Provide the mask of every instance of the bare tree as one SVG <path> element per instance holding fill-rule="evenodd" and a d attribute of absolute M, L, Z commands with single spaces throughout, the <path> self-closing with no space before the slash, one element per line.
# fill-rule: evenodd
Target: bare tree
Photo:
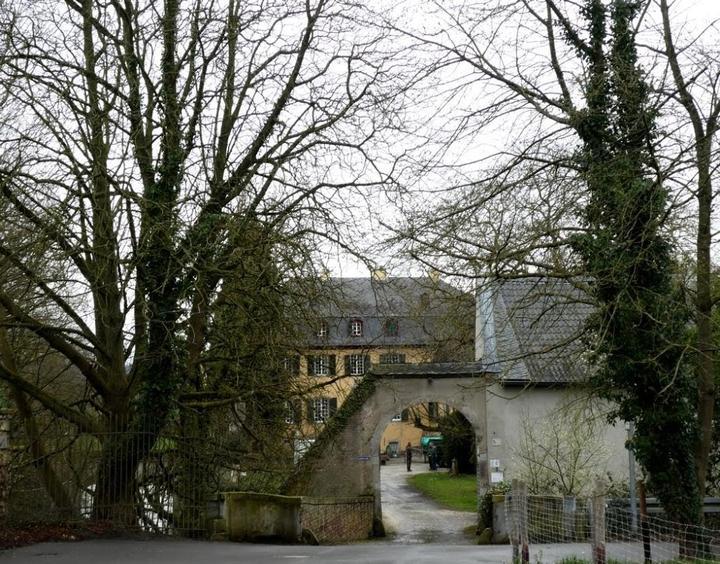
<path fill-rule="evenodd" d="M 0 194 L 7 209 L 44 243 L 56 265 L 49 272 L 37 268 L 9 241 L 0 241 L 0 257 L 25 277 L 55 312 L 49 324 L 2 287 L 0 299 L 10 330 L 31 332 L 74 368 L 89 389 L 87 401 L 73 405 L 46 393 L 3 359 L 0 363 L 0 377 L 60 417 L 103 441 L 103 455 L 97 480 L 95 506 L 97 516 L 132 522 L 133 471 L 149 451 L 187 382 L 201 381 L 212 304 L 233 262 L 233 241 L 259 222 L 270 232 L 282 235 L 287 248 L 307 248 L 322 237 L 338 237 L 333 223 L 343 206 L 336 196 L 384 181 L 384 174 L 374 166 L 369 145 L 393 116 L 394 102 L 384 91 L 391 78 L 376 52 L 380 38 L 356 22 L 363 8 L 341 0 L 246 2 L 96 0 L 17 0 L 6 4 L 11 17 L 2 21 L 3 61 L 0 80 L 11 116 L 0 129 Z"/>
<path fill-rule="evenodd" d="M 420 207 L 396 238 L 412 255 L 444 271 L 469 276 L 515 277 L 538 273 L 566 277 L 584 273 L 568 244 L 582 228 L 578 218 L 588 199 L 574 157 L 588 110 L 583 101 L 590 89 L 590 33 L 579 25 L 585 4 L 552 0 L 508 0 L 491 3 L 432 3 L 428 9 L 434 17 L 420 27 L 388 21 L 390 28 L 402 31 L 424 57 L 434 61 L 422 78 L 424 89 L 434 79 L 436 102 L 454 111 L 436 136 L 436 162 L 452 181 L 440 184 L 441 205 Z M 694 236 L 695 281 L 690 291 L 695 292 L 698 408 L 701 438 L 695 451 L 698 485 L 703 489 L 712 434 L 714 399 L 714 350 L 710 320 L 713 303 L 711 285 L 713 140 L 717 129 L 717 58 L 711 46 L 713 26 L 696 30 L 679 49 L 675 44 L 670 4 L 664 0 L 644 2 L 635 33 L 642 63 L 654 88 L 652 104 L 659 117 L 650 153 L 652 171 L 658 182 L 671 189 L 672 203 L 663 231 L 683 249 L 686 238 Z M 489 136 L 500 149 L 496 153 L 486 149 L 484 136 Z M 469 146 L 479 151 L 473 159 L 457 153 Z M 607 7 L 616 3 L 599 2 Z"/>

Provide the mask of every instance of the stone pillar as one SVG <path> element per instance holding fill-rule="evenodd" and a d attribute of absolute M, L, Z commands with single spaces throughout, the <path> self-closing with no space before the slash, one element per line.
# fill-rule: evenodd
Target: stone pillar
<path fill-rule="evenodd" d="M 8 516 L 8 501 L 10 478 L 9 474 L 10 452 L 10 438 L 9 434 L 10 428 L 10 410 L 0 409 L 0 523 L 6 521 Z"/>

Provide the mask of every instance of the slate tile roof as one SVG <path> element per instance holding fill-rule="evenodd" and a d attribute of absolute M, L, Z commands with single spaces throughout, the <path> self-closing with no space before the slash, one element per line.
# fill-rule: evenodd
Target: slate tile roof
<path fill-rule="evenodd" d="M 473 323 L 473 296 L 463 292 L 444 282 L 427 277 L 389 277 L 384 280 L 369 278 L 330 278 L 322 283 L 317 298 L 311 306 L 312 314 L 319 323 L 323 321 L 327 323 L 328 335 L 319 338 L 309 326 L 305 332 L 310 347 L 426 346 L 436 344 L 439 335 L 445 331 L 448 320 L 456 316 L 464 319 L 464 323 Z M 363 323 L 363 337 L 350 336 L 349 323 L 356 318 Z M 398 322 L 398 335 L 387 335 L 385 324 L 390 318 Z"/>
<path fill-rule="evenodd" d="M 593 306 L 579 283 L 575 284 L 565 280 L 538 277 L 498 282 L 492 286 L 490 298 L 493 304 L 495 350 L 486 355 L 485 361 L 498 366 L 504 383 L 530 383 L 547 384 L 580 382 L 587 378 L 588 367 L 583 358 L 584 345 L 581 339 L 586 319 L 592 312 Z"/>

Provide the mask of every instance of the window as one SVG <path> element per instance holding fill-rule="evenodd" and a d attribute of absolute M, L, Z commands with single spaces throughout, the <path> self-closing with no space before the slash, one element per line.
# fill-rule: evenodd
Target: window
<path fill-rule="evenodd" d="M 350 336 L 356 337 L 363 336 L 363 324 L 362 320 L 357 319 L 353 319 L 350 323 Z"/>
<path fill-rule="evenodd" d="M 370 370 L 371 364 L 369 355 L 357 354 L 344 355 L 344 376 L 362 376 Z"/>
<path fill-rule="evenodd" d="M 329 375 L 330 370 L 329 363 L 329 357 L 326 355 L 322 355 L 314 357 L 313 373 L 316 375 Z"/>
<path fill-rule="evenodd" d="M 287 357 L 283 358 L 282 363 L 282 368 L 285 373 L 289 375 L 295 376 L 299 375 L 299 370 L 300 360 L 299 356 L 295 355 L 296 356 Z"/>
<path fill-rule="evenodd" d="M 328 335 L 328 326 L 327 322 L 323 321 L 318 325 L 316 336 L 321 338 L 329 336 Z"/>
<path fill-rule="evenodd" d="M 391 422 L 398 422 L 402 421 L 402 414 L 397 414 L 392 417 Z"/>
<path fill-rule="evenodd" d="M 380 354 L 380 364 L 405 364 L 405 354 L 394 352 L 389 353 Z"/>
<path fill-rule="evenodd" d="M 349 358 L 349 372 L 351 376 L 363 375 L 365 372 L 365 359 L 364 355 L 358 354 L 352 354 Z"/>
<path fill-rule="evenodd" d="M 437 402 L 429 402 L 427 406 L 428 413 L 428 417 L 430 421 L 434 421 L 438 419 L 439 413 L 439 407 Z"/>
<path fill-rule="evenodd" d="M 289 424 L 294 424 L 300 422 L 300 408 L 296 402 L 286 401 L 285 404 L 285 422 Z"/>
<path fill-rule="evenodd" d="M 316 356 L 307 356 L 307 367 L 309 375 L 320 376 L 333 376 L 336 374 L 335 363 L 335 355 L 316 355 Z"/>
<path fill-rule="evenodd" d="M 311 422 L 320 423 L 327 421 L 335 412 L 337 408 L 337 398 L 318 398 L 309 401 L 308 409 L 309 408 L 308 418 Z"/>
<path fill-rule="evenodd" d="M 384 330 L 385 336 L 389 336 L 396 337 L 399 335 L 399 321 L 395 318 L 385 319 Z"/>

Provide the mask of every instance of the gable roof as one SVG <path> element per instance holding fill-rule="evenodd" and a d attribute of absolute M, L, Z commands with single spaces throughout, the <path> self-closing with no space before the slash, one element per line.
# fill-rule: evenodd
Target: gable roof
<path fill-rule="evenodd" d="M 593 310 L 589 297 L 576 285 L 567 280 L 538 277 L 496 282 L 482 292 L 479 300 L 489 300 L 492 304 L 492 315 L 489 324 L 485 318 L 483 332 L 486 344 L 485 362 L 498 366 L 503 383 L 563 384 L 584 381 L 587 377 L 588 367 L 583 357 L 585 348 L 581 338 L 583 334 L 586 320 Z"/>

